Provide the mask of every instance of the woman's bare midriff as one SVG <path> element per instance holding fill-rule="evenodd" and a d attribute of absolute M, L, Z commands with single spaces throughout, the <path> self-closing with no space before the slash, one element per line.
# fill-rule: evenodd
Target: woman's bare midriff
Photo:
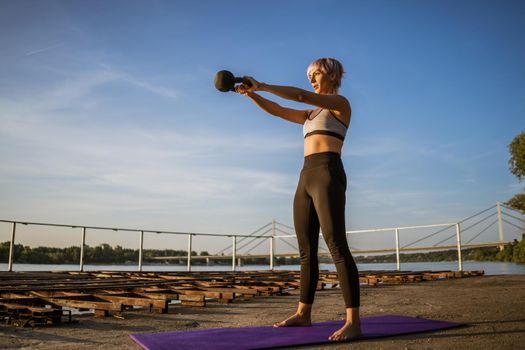
<path fill-rule="evenodd" d="M 343 145 L 343 141 L 337 138 L 331 136 L 323 135 L 309 135 L 304 141 L 304 155 L 305 157 L 312 154 L 326 152 L 335 152 L 340 154 Z"/>

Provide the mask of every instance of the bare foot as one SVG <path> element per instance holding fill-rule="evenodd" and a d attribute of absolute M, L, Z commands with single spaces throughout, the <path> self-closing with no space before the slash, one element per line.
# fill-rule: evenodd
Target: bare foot
<path fill-rule="evenodd" d="M 311 319 L 309 315 L 301 315 L 296 313 L 283 321 L 275 323 L 273 326 L 276 327 L 284 327 L 303 326 L 311 326 Z"/>
<path fill-rule="evenodd" d="M 332 334 L 328 339 L 334 341 L 345 341 L 353 339 L 358 337 L 362 334 L 361 331 L 360 323 L 358 323 L 354 324 L 346 322 L 344 326 Z"/>

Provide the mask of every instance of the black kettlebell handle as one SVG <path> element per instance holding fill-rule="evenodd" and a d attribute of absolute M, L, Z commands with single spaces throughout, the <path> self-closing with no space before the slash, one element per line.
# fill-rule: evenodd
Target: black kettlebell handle
<path fill-rule="evenodd" d="M 243 83 L 251 87 L 251 82 L 247 79 L 240 77 L 235 77 L 231 72 L 226 70 L 223 70 L 216 73 L 214 81 L 214 85 L 218 90 L 223 92 L 234 91 L 235 87 L 235 84 L 239 83 Z"/>

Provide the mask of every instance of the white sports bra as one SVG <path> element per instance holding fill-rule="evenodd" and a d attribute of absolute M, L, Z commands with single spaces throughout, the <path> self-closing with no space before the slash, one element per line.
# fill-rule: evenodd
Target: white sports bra
<path fill-rule="evenodd" d="M 303 134 L 304 138 L 308 137 L 312 135 L 319 134 L 327 135 L 335 137 L 341 140 L 344 140 L 348 127 L 348 126 L 335 116 L 329 109 L 317 108 L 316 110 L 312 111 L 308 117 L 305 121 L 303 127 Z"/>

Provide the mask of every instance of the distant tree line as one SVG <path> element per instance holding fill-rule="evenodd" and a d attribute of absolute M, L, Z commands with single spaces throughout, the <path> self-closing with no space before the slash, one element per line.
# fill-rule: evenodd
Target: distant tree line
<path fill-rule="evenodd" d="M 65 248 L 43 247 L 32 247 L 19 244 L 15 244 L 14 249 L 14 262 L 19 263 L 42 264 L 78 264 L 80 259 L 80 247 L 74 246 Z M 119 246 L 112 247 L 108 244 L 102 244 L 95 247 L 85 245 L 84 252 L 84 263 L 90 264 L 124 264 L 138 261 L 139 253 L 139 249 L 130 249 Z M 152 258 L 166 256 L 187 256 L 187 251 L 183 250 L 177 250 L 167 249 L 163 250 L 143 249 L 143 262 L 154 261 Z M 0 244 L 0 262 L 7 262 L 9 255 L 9 242 L 4 242 Z M 199 255 L 204 256 L 209 255 L 207 251 L 202 251 Z M 191 255 L 196 256 L 198 252 L 192 251 Z"/>
<path fill-rule="evenodd" d="M 521 263 L 525 263 L 525 233 L 521 240 L 513 240 L 513 242 L 505 246 L 503 250 L 499 251 L 499 249 L 495 252 L 480 257 L 480 259 L 489 260 L 500 261 Z"/>

